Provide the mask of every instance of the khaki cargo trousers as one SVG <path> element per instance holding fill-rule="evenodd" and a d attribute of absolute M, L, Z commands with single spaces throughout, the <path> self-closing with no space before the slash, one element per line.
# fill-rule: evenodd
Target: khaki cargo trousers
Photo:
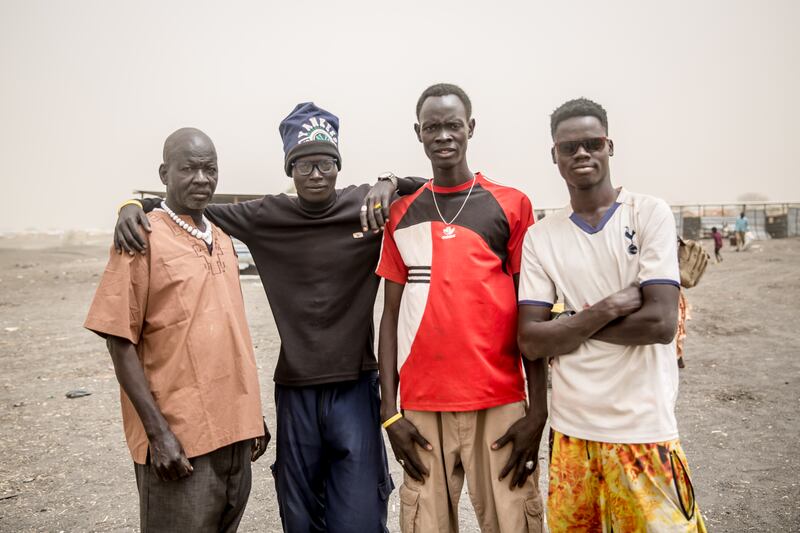
<path fill-rule="evenodd" d="M 404 411 L 404 415 L 434 447 L 432 452 L 419 448 L 419 456 L 430 473 L 423 485 L 406 475 L 399 492 L 401 503 L 400 521 L 402 533 L 458 533 L 458 505 L 465 476 L 471 501 L 482 533 L 540 533 L 543 529 L 543 507 L 538 485 L 539 470 L 538 466 L 522 488 L 509 489 L 510 475 L 499 482 L 498 477 L 511 453 L 512 445 L 508 444 L 500 450 L 491 450 L 492 443 L 503 435 L 510 426 L 525 414 L 524 401 L 477 411 L 451 412 Z"/>

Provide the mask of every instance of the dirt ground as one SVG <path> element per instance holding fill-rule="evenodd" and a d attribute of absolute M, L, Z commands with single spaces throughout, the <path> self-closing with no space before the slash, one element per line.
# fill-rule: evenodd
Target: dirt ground
<path fill-rule="evenodd" d="M 88 240 L 84 237 L 40 239 L 0 237 L 0 503 L 0 531 L 127 531 L 138 529 L 138 509 L 133 471 L 121 428 L 117 383 L 103 341 L 80 327 L 107 257 L 107 235 Z M 691 464 L 696 495 L 711 532 L 800 531 L 800 454 L 793 448 L 800 434 L 800 331 L 795 329 L 800 299 L 800 239 L 761 242 L 744 254 L 724 248 L 725 262 L 711 266 L 699 286 L 687 293 L 693 307 L 687 342 L 687 366 L 682 372 L 677 411 L 682 440 Z M 274 426 L 272 373 L 279 345 L 275 327 L 259 281 L 247 276 L 242 282 L 260 370 L 263 400 L 268 421 Z M 269 466 L 274 459 L 274 446 L 255 466 L 251 499 L 241 525 L 241 531 L 280 531 L 280 524 Z M 462 531 L 477 531 L 466 495 L 462 499 Z M 389 529 L 398 531 L 397 490 L 390 503 Z M 81 387 L 92 395 L 68 400 L 64 394 Z M 401 479 L 399 466 L 392 461 L 393 478 L 398 485 Z M 547 456 L 544 445 L 541 451 L 542 464 Z"/>

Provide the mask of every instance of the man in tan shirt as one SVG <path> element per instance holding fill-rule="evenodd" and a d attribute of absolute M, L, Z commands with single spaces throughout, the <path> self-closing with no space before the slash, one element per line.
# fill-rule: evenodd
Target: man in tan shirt
<path fill-rule="evenodd" d="M 167 138 L 159 174 L 168 191 L 165 203 L 147 216 L 151 226 L 146 254 L 116 254 L 113 249 L 84 326 L 106 338 L 121 389 L 122 418 L 127 442 L 134 462 L 140 499 L 141 531 L 235 531 L 243 514 L 251 487 L 250 463 L 262 455 L 270 438 L 261 414 L 260 392 L 252 343 L 246 321 L 236 258 L 230 238 L 202 215 L 217 185 L 217 157 L 213 143 L 202 131 L 184 127 Z"/>

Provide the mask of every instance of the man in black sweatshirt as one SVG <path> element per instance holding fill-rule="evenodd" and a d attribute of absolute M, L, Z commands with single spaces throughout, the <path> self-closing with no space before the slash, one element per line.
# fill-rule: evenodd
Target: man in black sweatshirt
<path fill-rule="evenodd" d="M 253 255 L 279 331 L 281 346 L 274 377 L 277 409 L 277 459 L 273 468 L 284 531 L 386 531 L 387 499 L 393 488 L 380 431 L 380 406 L 377 364 L 374 352 L 373 307 L 380 279 L 374 273 L 381 247 L 380 235 L 367 230 L 367 226 L 382 227 L 387 217 L 391 194 L 415 192 L 425 181 L 417 178 L 398 178 L 391 174 L 382 175 L 372 190 L 369 185 L 334 188 L 341 160 L 338 148 L 338 117 L 310 103 L 300 103 L 280 125 L 285 155 L 285 171 L 294 181 L 298 197 L 280 194 L 236 204 L 211 204 L 204 213 L 222 230 L 245 243 Z M 132 252 L 142 250 L 138 225 L 148 230 L 141 206 L 123 206 L 115 233 L 116 247 Z M 141 201 L 146 212 L 154 208 L 161 199 Z"/>

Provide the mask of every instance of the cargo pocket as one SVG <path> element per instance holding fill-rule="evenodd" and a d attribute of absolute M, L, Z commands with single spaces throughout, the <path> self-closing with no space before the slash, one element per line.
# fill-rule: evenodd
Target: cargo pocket
<path fill-rule="evenodd" d="M 400 486 L 399 494 L 401 502 L 400 517 L 401 533 L 414 533 L 416 520 L 418 512 L 419 499 L 420 493 L 412 490 L 404 484 Z"/>
<path fill-rule="evenodd" d="M 687 469 L 682 459 L 676 450 L 671 450 L 670 455 L 670 460 L 674 485 L 677 495 L 679 505 L 682 513 L 687 521 L 691 521 L 694 517 L 696 505 L 693 486 Z"/>
<path fill-rule="evenodd" d="M 527 523 L 527 533 L 541 533 L 544 531 L 543 524 L 543 510 L 541 497 L 539 495 L 524 501 L 525 511 L 525 515 Z"/>

